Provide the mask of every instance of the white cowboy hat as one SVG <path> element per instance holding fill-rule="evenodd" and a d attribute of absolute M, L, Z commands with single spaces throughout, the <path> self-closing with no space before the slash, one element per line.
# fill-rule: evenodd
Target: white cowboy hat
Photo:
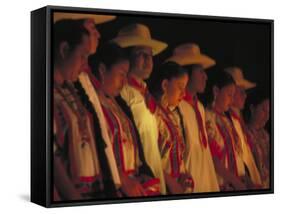
<path fill-rule="evenodd" d="M 60 20 L 65 19 L 94 19 L 96 25 L 97 24 L 101 24 L 107 22 L 108 22 L 115 19 L 116 17 L 117 16 L 108 15 L 90 14 L 75 13 L 59 12 L 54 12 L 53 17 L 53 21 L 54 23 Z"/>
<path fill-rule="evenodd" d="M 142 24 L 133 24 L 122 28 L 118 33 L 116 38 L 112 39 L 111 41 L 119 45 L 120 47 L 125 48 L 135 46 L 147 46 L 152 48 L 152 52 L 153 56 L 158 54 L 168 47 L 166 46 L 169 46 L 165 43 L 151 38 L 151 36 L 150 31 L 148 27 Z"/>
<path fill-rule="evenodd" d="M 250 89 L 256 87 L 256 83 L 254 83 L 244 78 L 243 72 L 241 68 L 237 67 L 229 67 L 224 70 L 231 75 L 234 80 L 236 84 L 237 85 L 245 89 L 245 90 Z"/>
<path fill-rule="evenodd" d="M 186 43 L 178 46 L 174 49 L 173 54 L 171 57 L 164 61 L 172 61 L 177 63 L 182 66 L 184 66 L 194 64 L 198 64 L 202 65 L 204 69 L 208 68 L 215 65 L 216 64 L 215 60 L 214 60 L 208 56 L 201 53 L 198 45 L 194 43 Z"/>

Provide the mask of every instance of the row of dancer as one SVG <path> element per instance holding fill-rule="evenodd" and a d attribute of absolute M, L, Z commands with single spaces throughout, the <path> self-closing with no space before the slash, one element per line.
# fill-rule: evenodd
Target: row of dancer
<path fill-rule="evenodd" d="M 54 201 L 120 197 L 152 196 L 157 195 L 240 190 L 268 187 L 269 183 L 268 149 L 269 137 L 264 133 L 267 138 L 267 150 L 260 151 L 257 147 L 259 139 L 255 130 L 257 124 L 263 128 L 268 119 L 268 98 L 253 108 L 253 117 L 248 127 L 240 114 L 244 104 L 237 107 L 237 101 L 240 95 L 241 103 L 245 102 L 245 90 L 255 87 L 254 83 L 244 79 L 242 70 L 236 67 L 232 67 L 217 73 L 211 83 L 213 91 L 211 101 L 206 111 L 196 95 L 204 93 L 208 77 L 206 70 L 216 64 L 215 60 L 201 53 L 198 44 L 186 43 L 175 48 L 171 57 L 165 60 L 159 68 L 153 72 L 153 57 L 169 47 L 166 43 L 152 39 L 149 28 L 142 24 L 134 24 L 124 27 L 118 32 L 117 37 L 98 47 L 100 35 L 95 25 L 112 20 L 117 17 L 88 14 L 54 13 L 54 25 L 53 30 L 54 46 L 53 50 L 54 64 Z M 265 116 L 260 117 L 261 107 Z"/>

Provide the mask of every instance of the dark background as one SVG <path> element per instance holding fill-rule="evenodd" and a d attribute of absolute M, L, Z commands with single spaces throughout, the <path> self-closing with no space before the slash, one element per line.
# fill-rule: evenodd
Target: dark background
<path fill-rule="evenodd" d="M 215 66 L 207 70 L 208 76 L 212 72 L 220 71 L 224 68 L 230 66 L 239 66 L 244 72 L 244 76 L 249 80 L 257 83 L 257 87 L 248 91 L 248 103 L 255 99 L 262 97 L 270 97 L 271 81 L 271 26 L 269 22 L 250 20 L 234 20 L 210 17 L 173 17 L 149 15 L 131 15 L 133 14 L 123 15 L 119 14 L 115 20 L 104 24 L 98 25 L 97 27 L 101 34 L 101 43 L 113 39 L 117 34 L 120 28 L 129 24 L 136 23 L 142 23 L 149 27 L 152 38 L 168 43 L 168 48 L 158 55 L 154 56 L 154 69 L 171 55 L 174 48 L 180 44 L 190 42 L 197 43 L 200 47 L 202 53 L 206 54 L 217 61 Z"/>
<path fill-rule="evenodd" d="M 256 91 L 269 96 L 270 90 L 270 85 L 271 69 L 270 65 L 271 59 L 271 32 L 270 25 L 265 23 L 257 23 L 249 21 L 208 20 L 207 18 L 181 18 L 171 17 L 173 18 L 162 17 L 130 15 L 119 15 L 114 21 L 100 25 L 97 27 L 101 34 L 101 43 L 114 38 L 121 27 L 133 23 L 142 23 L 149 27 L 151 32 L 152 38 L 168 43 L 168 48 L 154 57 L 154 63 L 156 68 L 160 63 L 171 55 L 173 50 L 177 45 L 188 42 L 193 42 L 199 45 L 202 53 L 206 54 L 215 59 L 217 64 L 213 67 L 207 70 L 207 73 L 217 71 L 229 66 L 237 66 L 243 69 L 245 77 L 250 80 L 257 83 Z M 250 94 L 255 94 L 253 89 Z"/>

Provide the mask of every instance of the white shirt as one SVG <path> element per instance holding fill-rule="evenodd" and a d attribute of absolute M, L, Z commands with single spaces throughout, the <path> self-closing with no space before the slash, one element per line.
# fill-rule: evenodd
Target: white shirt
<path fill-rule="evenodd" d="M 186 157 L 185 164 L 187 170 L 192 176 L 194 180 L 194 192 L 215 192 L 219 191 L 219 187 L 214 166 L 213 161 L 208 144 L 206 148 L 202 145 L 200 138 L 200 132 L 194 108 L 191 104 L 184 100 L 180 102 L 179 108 L 182 114 L 185 132 L 187 148 L 187 153 Z M 206 140 L 208 140 L 207 137 L 205 123 L 205 110 L 202 104 L 198 100 L 198 108 L 202 118 Z"/>
<path fill-rule="evenodd" d="M 260 185 L 262 184 L 260 175 L 258 170 L 252 153 L 244 133 L 240 122 L 238 118 L 236 118 L 233 116 L 231 116 L 232 121 L 235 129 L 240 140 L 241 145 L 242 149 L 242 158 L 249 172 L 251 179 L 251 181 L 255 184 Z"/>
<path fill-rule="evenodd" d="M 158 131 L 156 119 L 155 115 L 151 113 L 151 112 L 147 107 L 143 95 L 135 88 L 127 84 L 123 88 L 121 92 L 122 97 L 130 108 L 132 112 L 136 126 L 138 130 L 140 137 L 144 153 L 145 159 L 147 163 L 156 177 L 160 179 L 160 190 L 162 194 L 166 194 L 166 189 L 164 177 L 161 162 L 161 158 L 158 145 Z"/>

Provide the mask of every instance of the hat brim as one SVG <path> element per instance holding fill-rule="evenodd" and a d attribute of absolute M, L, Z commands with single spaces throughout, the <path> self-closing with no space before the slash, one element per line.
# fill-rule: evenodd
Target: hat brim
<path fill-rule="evenodd" d="M 53 21 L 54 23 L 60 20 L 65 19 L 75 19 L 73 20 L 82 19 L 93 19 L 95 20 L 95 24 L 100 24 L 108 22 L 113 20 L 117 17 L 116 16 L 108 15 L 88 14 L 73 13 L 55 12 L 53 16 Z"/>
<path fill-rule="evenodd" d="M 206 55 L 202 54 L 195 56 L 179 55 L 175 55 L 167 59 L 166 62 L 168 61 L 172 61 L 177 63 L 178 64 L 182 66 L 190 65 L 194 64 L 198 64 L 202 65 L 204 69 L 210 68 L 216 64 L 215 60 L 214 60 Z"/>
<path fill-rule="evenodd" d="M 243 79 L 238 82 L 236 82 L 236 86 L 237 85 L 241 87 L 246 90 L 251 89 L 255 87 L 256 87 L 256 83 L 251 82 L 245 79 Z"/>
<path fill-rule="evenodd" d="M 152 52 L 153 56 L 157 55 L 165 49 L 166 49 L 168 45 L 166 43 L 158 41 L 159 40 L 149 39 L 145 39 L 141 37 L 135 36 L 119 36 L 121 37 L 117 37 L 111 40 L 111 42 L 113 42 L 119 45 L 120 47 L 125 48 L 136 46 L 147 46 L 152 48 Z"/>

